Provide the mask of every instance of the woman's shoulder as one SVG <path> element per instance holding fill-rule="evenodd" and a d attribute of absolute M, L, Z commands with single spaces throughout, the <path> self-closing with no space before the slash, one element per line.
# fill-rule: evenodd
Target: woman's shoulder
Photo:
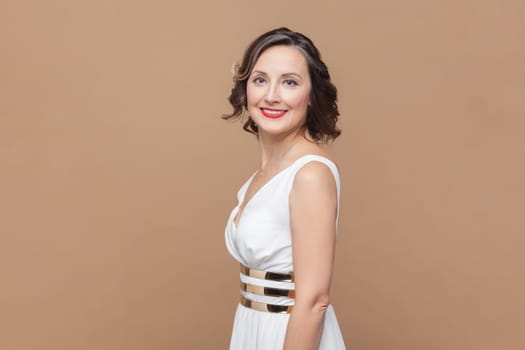
<path fill-rule="evenodd" d="M 295 183 L 302 183 L 309 186 L 320 186 L 324 184 L 333 184 L 335 179 L 337 182 L 338 172 L 336 164 L 331 160 L 323 156 L 315 155 L 306 155 L 302 158 L 306 160 L 299 165 L 295 174 Z"/>
<path fill-rule="evenodd" d="M 338 167 L 333 157 L 323 149 L 319 148 L 318 150 L 307 152 L 297 157 L 296 161 L 296 170 L 294 176 L 294 184 L 296 187 L 311 186 L 315 188 L 322 188 L 328 186 L 333 186 L 334 184 L 339 182 L 339 174 Z"/>
<path fill-rule="evenodd" d="M 338 171 L 338 166 L 333 156 L 328 152 L 324 149 L 316 145 L 314 147 L 310 147 L 302 149 L 296 156 L 296 162 L 302 163 L 301 170 L 305 167 L 314 169 L 319 168 L 321 169 L 327 166 L 333 171 Z M 322 162 L 326 165 L 323 167 Z"/>
<path fill-rule="evenodd" d="M 334 203 L 338 203 L 340 190 L 340 183 L 339 174 L 335 165 L 328 159 L 318 155 L 312 158 L 317 161 L 309 161 L 299 167 L 295 173 L 290 188 L 290 200 L 296 203 L 306 201 L 313 203 L 323 203 L 328 200 L 334 200 Z"/>

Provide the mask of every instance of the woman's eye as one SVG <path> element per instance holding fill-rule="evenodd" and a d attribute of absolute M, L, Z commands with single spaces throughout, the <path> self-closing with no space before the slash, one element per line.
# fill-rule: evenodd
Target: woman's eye
<path fill-rule="evenodd" d="M 298 85 L 297 82 L 291 79 L 288 79 L 284 81 L 284 83 L 286 86 L 293 87 Z"/>
<path fill-rule="evenodd" d="M 257 77 L 253 79 L 253 82 L 256 84 L 263 84 L 265 82 L 264 78 L 260 77 Z"/>

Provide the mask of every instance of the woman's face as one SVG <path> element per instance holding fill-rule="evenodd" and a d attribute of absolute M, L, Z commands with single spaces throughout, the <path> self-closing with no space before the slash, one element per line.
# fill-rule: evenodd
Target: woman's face
<path fill-rule="evenodd" d="M 298 49 L 290 46 L 274 46 L 265 50 L 257 59 L 247 83 L 247 108 L 249 114 L 258 127 L 259 135 L 280 136 L 285 136 L 296 132 L 305 124 L 308 106 L 310 101 L 311 82 L 306 59 Z"/>

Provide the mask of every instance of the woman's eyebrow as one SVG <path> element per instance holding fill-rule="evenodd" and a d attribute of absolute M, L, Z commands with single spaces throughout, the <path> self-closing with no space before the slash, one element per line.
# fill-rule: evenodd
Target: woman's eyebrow
<path fill-rule="evenodd" d="M 297 73 L 286 73 L 281 76 L 286 77 L 293 77 L 297 78 L 301 80 L 303 79 L 301 75 Z"/>
<path fill-rule="evenodd" d="M 288 73 L 285 73 L 280 76 L 285 78 L 292 77 L 299 78 L 297 79 L 303 80 L 302 76 L 300 74 L 292 72 Z M 252 75 L 255 74 L 261 74 L 266 76 L 268 75 L 266 72 L 258 70 L 254 70 L 253 72 L 252 70 Z"/>
<path fill-rule="evenodd" d="M 253 72 L 252 70 L 252 75 L 254 74 L 258 74 L 267 75 L 267 73 L 263 71 L 258 70 L 254 70 Z"/>

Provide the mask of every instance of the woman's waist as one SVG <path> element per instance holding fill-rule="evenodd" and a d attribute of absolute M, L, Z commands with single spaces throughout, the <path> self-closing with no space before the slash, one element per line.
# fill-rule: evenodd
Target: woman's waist
<path fill-rule="evenodd" d="M 295 288 L 293 272 L 276 272 L 249 268 L 241 264 L 240 269 L 240 290 L 241 298 L 240 303 L 245 306 L 260 311 L 287 313 L 291 312 L 292 307 L 295 303 Z"/>

